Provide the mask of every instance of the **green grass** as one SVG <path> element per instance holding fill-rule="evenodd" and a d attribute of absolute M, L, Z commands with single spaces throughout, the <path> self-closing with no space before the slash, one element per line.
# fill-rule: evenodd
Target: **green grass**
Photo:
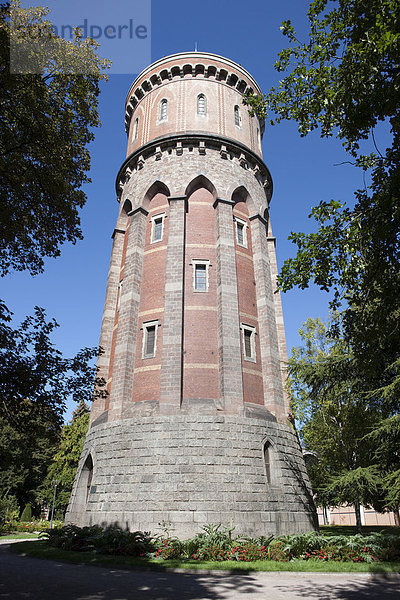
<path fill-rule="evenodd" d="M 320 534 L 330 536 L 349 535 L 347 536 L 353 535 L 357 533 L 355 526 L 345 526 L 334 525 L 330 526 L 320 526 Z M 400 527 L 392 526 L 362 526 L 362 534 L 365 535 L 375 532 L 382 532 L 395 535 L 400 535 Z"/>
<path fill-rule="evenodd" d="M 0 541 L 18 539 L 25 539 L 29 538 L 36 539 L 39 537 L 39 533 L 27 533 L 22 532 L 18 533 L 14 533 L 4 534 L 0 535 Z"/>
<path fill-rule="evenodd" d="M 11 549 L 15 552 L 35 557 L 76 563 L 126 568 L 164 570 L 170 568 L 200 570 L 221 570 L 233 572 L 254 571 L 281 571 L 304 572 L 345 572 L 390 573 L 400 573 L 400 562 L 377 562 L 372 564 L 362 563 L 306 561 L 299 560 L 286 563 L 274 561 L 263 561 L 245 562 L 227 561 L 221 562 L 184 560 L 167 560 L 145 559 L 126 556 L 115 556 L 71 551 L 67 551 L 47 546 L 44 541 L 34 542 L 27 541 L 13 544 Z"/>

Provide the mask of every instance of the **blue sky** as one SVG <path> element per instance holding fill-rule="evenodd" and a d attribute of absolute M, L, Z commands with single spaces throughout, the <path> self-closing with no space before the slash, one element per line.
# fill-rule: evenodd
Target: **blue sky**
<path fill-rule="evenodd" d="M 34 278 L 24 273 L 14 273 L 3 279 L 1 296 L 15 315 L 17 321 L 31 313 L 35 305 L 43 306 L 49 315 L 61 324 L 54 337 L 55 344 L 67 355 L 73 356 L 81 347 L 98 345 L 111 245 L 111 235 L 115 225 L 118 209 L 115 191 L 115 178 L 126 152 L 126 135 L 124 129 L 124 103 L 126 94 L 137 73 L 133 70 L 127 75 L 111 75 L 108 83 L 103 83 L 99 109 L 102 123 L 90 148 L 92 157 L 91 184 L 85 186 L 87 202 L 81 214 L 84 240 L 76 244 L 63 246 L 61 257 L 55 260 L 46 260 L 45 273 Z M 178 0 L 151 0 L 151 61 L 166 55 L 194 49 L 196 41 L 200 51 L 207 51 L 225 56 L 242 64 L 265 90 L 278 83 L 279 75 L 273 67 L 278 52 L 287 45 L 280 31 L 280 23 L 290 17 L 300 38 L 305 39 L 307 2 L 303 0 L 255 0 L 248 4 L 234 0 L 204 0 L 197 2 Z M 284 123 L 274 127 L 266 126 L 263 142 L 264 159 L 270 170 L 274 181 L 274 192 L 271 205 L 271 217 L 274 234 L 277 238 L 278 263 L 293 255 L 296 247 L 286 240 L 291 231 L 310 231 L 313 225 L 306 215 L 320 200 L 339 199 L 352 202 L 354 189 L 363 187 L 362 174 L 348 165 L 334 166 L 346 159 L 344 152 L 336 139 L 322 140 L 316 132 L 301 140 L 293 123 Z M 299 343 L 298 330 L 302 322 L 310 316 L 326 318 L 328 310 L 328 295 L 315 289 L 303 291 L 295 290 L 282 295 L 288 348 Z M 112 10 L 113 3 L 80 2 L 87 15 L 95 15 L 99 4 Z M 143 57 L 132 56 L 132 64 L 139 64 Z M 137 4 L 132 2 L 132 15 Z M 129 43 L 123 51 L 130 52 Z"/>

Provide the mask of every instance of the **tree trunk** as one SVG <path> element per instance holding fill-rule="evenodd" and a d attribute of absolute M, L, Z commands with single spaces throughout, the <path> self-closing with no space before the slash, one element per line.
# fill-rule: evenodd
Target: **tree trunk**
<path fill-rule="evenodd" d="M 356 501 L 354 505 L 355 509 L 356 521 L 356 529 L 357 533 L 362 533 L 362 529 L 361 516 L 360 502 Z"/>
<path fill-rule="evenodd" d="M 399 507 L 397 507 L 393 509 L 395 524 L 396 526 L 400 526 L 400 520 Z"/>

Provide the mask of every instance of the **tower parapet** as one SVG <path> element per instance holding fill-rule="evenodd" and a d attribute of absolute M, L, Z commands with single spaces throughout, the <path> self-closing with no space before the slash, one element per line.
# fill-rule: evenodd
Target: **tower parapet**
<path fill-rule="evenodd" d="M 90 425 L 66 520 L 80 524 L 117 522 L 127 527 L 155 531 L 160 520 L 172 521 L 177 535 L 193 535 L 204 523 L 233 521 L 244 534 L 288 533 L 313 528 L 313 508 L 307 477 L 296 435 L 287 419 L 288 403 L 283 386 L 286 351 L 281 302 L 275 286 L 276 272 L 275 244 L 267 212 L 272 193 L 272 178 L 262 158 L 261 141 L 264 126 L 242 106 L 242 96 L 250 89 L 260 92 L 255 80 L 238 64 L 208 53 L 183 53 L 160 59 L 139 75 L 129 91 L 126 107 L 128 153 L 115 182 L 120 206 L 113 244 L 100 341 L 104 353 L 99 360 L 100 373 L 107 382 L 108 398 L 95 400 Z"/>

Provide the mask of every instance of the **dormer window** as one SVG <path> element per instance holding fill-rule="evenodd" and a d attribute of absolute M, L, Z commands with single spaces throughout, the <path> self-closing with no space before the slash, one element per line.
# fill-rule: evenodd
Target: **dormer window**
<path fill-rule="evenodd" d="M 197 114 L 201 116 L 205 116 L 206 114 L 206 98 L 204 94 L 200 94 L 197 98 Z"/>
<path fill-rule="evenodd" d="M 161 102 L 160 109 L 160 121 L 163 121 L 167 119 L 167 115 L 168 101 L 165 99 L 164 98 Z"/>

